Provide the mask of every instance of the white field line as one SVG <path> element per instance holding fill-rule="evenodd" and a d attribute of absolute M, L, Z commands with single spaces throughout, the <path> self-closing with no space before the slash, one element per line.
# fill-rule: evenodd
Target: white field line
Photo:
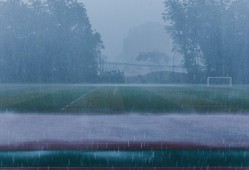
<path fill-rule="evenodd" d="M 84 94 L 77 99 L 72 102 L 60 110 L 62 110 L 63 111 L 70 107 L 71 106 L 75 103 L 79 101 L 80 100 L 94 91 L 98 88 L 100 87 L 97 87 L 93 89 Z"/>

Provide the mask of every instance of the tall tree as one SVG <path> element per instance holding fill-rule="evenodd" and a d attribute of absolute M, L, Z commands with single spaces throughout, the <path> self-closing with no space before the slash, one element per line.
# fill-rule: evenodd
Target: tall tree
<path fill-rule="evenodd" d="M 244 83 L 249 82 L 248 73 L 248 56 L 246 55 L 248 47 L 248 36 L 249 32 L 248 25 L 245 21 L 249 19 L 249 2 L 246 0 L 169 0 L 165 0 L 165 9 L 164 18 L 168 25 L 167 29 L 173 38 L 175 46 L 175 50 L 180 51 L 184 56 L 185 65 L 193 82 L 194 78 L 203 68 L 207 76 L 232 76 L 237 83 Z"/>
<path fill-rule="evenodd" d="M 75 0 L 33 0 L 26 3 L 20 0 L 9 0 L 0 4 L 1 17 L 0 18 L 0 50 L 0 80 L 3 82 L 16 82 L 69 83 L 92 82 L 97 81 L 98 67 L 98 59 L 100 56 L 100 51 L 103 46 L 99 32 L 93 31 L 83 4 L 79 3 Z"/>

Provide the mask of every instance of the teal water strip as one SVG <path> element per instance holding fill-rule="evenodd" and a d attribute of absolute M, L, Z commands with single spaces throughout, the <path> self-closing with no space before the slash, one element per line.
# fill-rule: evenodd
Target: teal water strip
<path fill-rule="evenodd" d="M 0 167 L 208 167 L 249 167 L 249 150 L 124 150 L 120 151 L 108 150 L 100 150 L 74 151 L 68 150 L 66 151 L 0 151 Z"/>

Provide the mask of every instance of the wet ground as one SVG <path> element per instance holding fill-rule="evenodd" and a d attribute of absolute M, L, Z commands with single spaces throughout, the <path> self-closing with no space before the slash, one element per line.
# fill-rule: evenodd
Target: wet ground
<path fill-rule="evenodd" d="M 86 141 L 103 141 L 127 143 L 151 142 L 158 143 L 156 142 L 166 143 L 189 144 L 197 146 L 235 148 L 249 148 L 249 116 L 241 115 L 184 115 L 136 115 L 88 115 L 31 115 L 9 114 L 2 114 L 0 117 L 0 146 L 9 146 L 13 144 L 18 144 L 32 142 L 38 142 L 47 141 L 72 143 L 80 143 Z"/>

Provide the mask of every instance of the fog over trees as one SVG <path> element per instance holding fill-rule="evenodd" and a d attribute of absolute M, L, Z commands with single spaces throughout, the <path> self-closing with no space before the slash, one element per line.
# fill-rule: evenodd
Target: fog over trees
<path fill-rule="evenodd" d="M 189 83 L 205 83 L 207 77 L 232 77 L 234 83 L 249 83 L 249 23 L 249 0 L 164 0 L 164 7 L 165 11 L 158 17 L 165 21 L 166 31 L 161 24 L 156 22 L 140 23 L 128 32 L 124 40 L 123 51 L 117 58 L 124 58 L 123 63 L 114 63 L 115 67 L 120 67 L 115 70 L 104 70 L 104 66 L 101 51 L 104 47 L 100 34 L 92 28 L 91 24 L 87 15 L 87 11 L 84 5 L 76 0 L 9 0 L 5 1 L 0 1 L 0 83 L 85 83 L 108 82 L 124 82 L 124 75 L 120 65 L 125 64 L 124 69 L 129 70 L 127 64 L 133 65 L 132 67 L 138 70 L 139 64 L 165 65 L 163 72 L 167 66 L 167 72 L 175 72 L 175 58 L 169 50 L 172 42 L 168 35 L 169 34 L 173 41 L 173 50 L 178 57 L 179 52 L 183 57 L 183 64 L 186 69 Z M 107 23 L 106 28 L 110 29 L 111 32 L 119 28 Z M 178 66 L 182 68 L 181 63 L 177 61 Z M 114 77 L 118 77 L 120 81 L 116 81 Z M 115 42 L 113 42 L 113 48 L 115 48 Z M 132 19 L 132 24 L 136 21 Z M 112 17 L 116 19 L 117 15 Z M 147 71 L 152 72 L 148 68 Z"/>
<path fill-rule="evenodd" d="M 169 40 L 171 40 L 167 33 L 165 31 L 164 26 L 163 24 L 150 22 L 151 23 L 146 23 L 134 28 L 130 30 L 129 30 L 128 34 L 125 38 L 123 44 L 123 56 L 124 60 L 128 60 L 129 62 L 133 62 L 133 63 L 137 61 L 136 59 L 139 54 L 142 53 L 146 53 L 154 51 L 159 51 L 157 52 L 165 53 L 165 55 L 170 55 L 172 46 L 171 47 L 172 42 Z M 166 63 L 162 63 L 160 64 L 164 64 Z"/>
<path fill-rule="evenodd" d="M 165 0 L 165 9 L 164 18 L 167 25 L 167 30 L 170 34 L 174 42 L 174 50 L 180 52 L 184 57 L 184 63 L 187 68 L 190 82 L 199 82 L 204 78 L 211 76 L 232 76 L 235 83 L 249 83 L 249 55 L 248 57 L 249 51 L 249 0 Z"/>
<path fill-rule="evenodd" d="M 96 82 L 99 70 L 98 65 L 100 55 L 100 51 L 103 46 L 99 33 L 93 30 L 90 23 L 85 9 L 83 5 L 74 0 L 30 0 L 28 4 L 20 0 L 9 0 L 5 2 L 1 1 L 0 6 L 0 82 L 17 82 L 21 83 L 25 82 L 42 83 L 68 83 L 91 82 Z"/>
<path fill-rule="evenodd" d="M 164 30 L 164 22 L 161 14 L 164 8 L 163 3 L 164 0 L 78 0 L 79 2 L 83 2 L 87 10 L 88 15 L 92 25 L 101 34 L 105 47 L 102 51 L 104 55 L 108 56 L 108 60 L 119 62 L 126 58 L 122 55 L 123 53 L 123 42 L 126 37 L 129 36 L 129 32 L 138 27 L 145 24 L 150 23 L 155 23 L 160 24 L 162 32 L 167 36 L 167 34 Z M 133 59 L 135 61 L 136 54 Z"/>

